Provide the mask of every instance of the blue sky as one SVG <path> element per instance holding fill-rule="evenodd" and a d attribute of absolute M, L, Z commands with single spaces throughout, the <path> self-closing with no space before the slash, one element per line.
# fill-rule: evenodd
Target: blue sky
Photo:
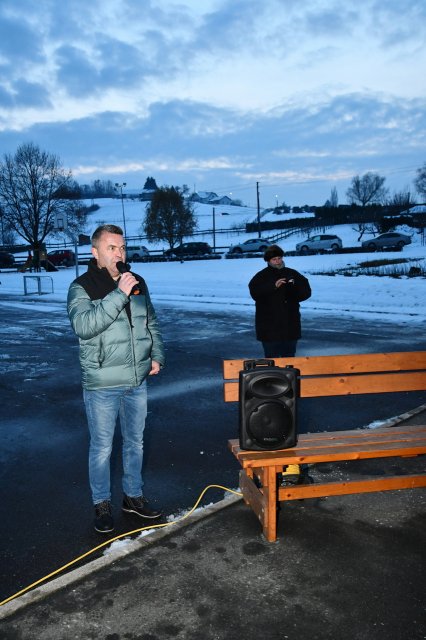
<path fill-rule="evenodd" d="M 154 176 L 159 184 L 187 185 L 194 190 L 211 190 L 237 198 L 250 205 L 256 205 L 256 181 L 259 185 L 261 207 L 269 207 L 283 201 L 290 205 L 323 204 L 336 186 L 340 203 L 346 203 L 346 191 L 353 176 L 374 170 L 384 176 L 391 194 L 408 187 L 414 193 L 413 178 L 426 159 L 426 3 L 422 0 L 198 0 L 67 0 L 0 0 L 0 154 L 14 153 L 19 144 L 30 141 L 57 155 L 78 181 L 86 184 L 97 178 L 127 183 L 130 188 L 141 188 L 147 176 Z"/>

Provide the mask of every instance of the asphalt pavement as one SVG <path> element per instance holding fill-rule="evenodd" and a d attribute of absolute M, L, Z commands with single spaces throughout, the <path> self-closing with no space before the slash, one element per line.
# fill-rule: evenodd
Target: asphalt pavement
<path fill-rule="evenodd" d="M 209 490 L 201 505 L 214 504 L 183 521 L 130 543 L 114 555 L 103 556 L 103 549 L 73 566 L 58 577 L 1 607 L 4 638 L 207 638 L 382 638 L 426 638 L 422 600 L 425 591 L 421 563 L 424 559 L 424 490 L 332 498 L 289 505 L 280 521 L 279 543 L 271 545 L 262 538 L 256 517 L 233 495 L 216 488 Z M 62 307 L 24 301 L 12 311 L 4 297 L 0 299 L 0 317 L 2 360 L 1 403 L 9 408 L 2 423 L 1 475 L 4 492 L 0 530 L 3 547 L 1 598 L 8 597 L 99 544 L 99 537 L 92 530 L 93 515 L 87 485 L 87 440 L 75 341 Z M 194 505 L 203 488 L 214 483 L 237 490 L 239 466 L 225 447 L 228 439 L 237 435 L 237 408 L 221 401 L 221 359 L 262 356 L 253 335 L 252 318 L 247 315 L 195 311 L 157 306 L 168 350 L 168 366 L 150 388 L 150 410 L 147 427 L 145 477 L 148 496 L 168 514 L 181 515 Z M 334 353 L 426 349 L 423 327 L 412 324 L 396 333 L 392 324 L 328 316 L 305 318 L 300 353 Z M 425 402 L 425 394 L 407 393 L 390 397 L 348 398 L 344 406 L 339 402 L 306 402 L 300 409 L 300 422 L 306 431 L 357 427 L 379 420 L 423 420 L 423 412 L 410 412 Z M 120 463 L 118 454 L 113 462 L 113 489 L 118 535 L 141 525 L 120 513 Z"/>
<path fill-rule="evenodd" d="M 108 554 L 14 600 L 0 609 L 3 640 L 85 638 L 156 640 L 175 638 L 185 640 L 258 640 L 345 640 L 422 640 L 426 637 L 425 592 L 425 524 L 426 489 L 417 489 L 297 501 L 286 505 L 280 512 L 277 543 L 268 543 L 260 532 L 260 525 L 251 510 L 234 494 L 176 523 L 114 549 Z M 328 474 L 330 480 L 343 472 L 351 476 L 368 471 L 369 461 L 363 461 L 356 469 L 350 465 L 319 465 L 311 470 L 312 476 Z M 424 423 L 426 410 L 406 415 L 407 422 Z M 424 461 L 416 458 L 413 470 L 424 469 Z M 408 464 L 398 462 L 399 472 Z"/>

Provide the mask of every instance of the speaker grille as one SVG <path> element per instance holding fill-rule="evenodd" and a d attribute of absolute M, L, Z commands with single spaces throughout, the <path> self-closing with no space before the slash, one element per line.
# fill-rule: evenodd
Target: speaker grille
<path fill-rule="evenodd" d="M 284 394 L 288 397 L 293 395 L 290 383 L 288 379 L 284 377 L 276 377 L 269 375 L 259 375 L 251 380 L 249 386 L 249 391 L 254 397 L 263 398 L 277 398 Z"/>
<path fill-rule="evenodd" d="M 287 406 L 281 403 L 268 401 L 270 402 L 257 405 L 255 409 L 247 416 L 247 434 L 253 444 L 266 448 L 276 448 L 284 443 L 287 439 L 293 428 L 293 418 L 292 413 Z"/>

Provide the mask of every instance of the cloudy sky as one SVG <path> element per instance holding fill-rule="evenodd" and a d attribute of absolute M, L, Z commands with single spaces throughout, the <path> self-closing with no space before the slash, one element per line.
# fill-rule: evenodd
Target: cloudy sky
<path fill-rule="evenodd" d="M 414 193 L 415 172 L 426 160 L 426 2 L 422 0 L 160 0 L 0 0 L 0 154 L 14 153 L 20 143 L 31 141 L 57 156 L 81 184 L 105 178 L 139 190 L 149 175 L 155 177 L 159 185 L 187 185 L 192 189 L 228 194 L 254 206 L 258 181 L 261 206 L 268 207 L 284 201 L 289 205 L 323 204 L 336 186 L 340 203 L 346 203 L 346 191 L 353 176 L 371 171 L 384 175 L 391 194 L 407 187 Z"/>

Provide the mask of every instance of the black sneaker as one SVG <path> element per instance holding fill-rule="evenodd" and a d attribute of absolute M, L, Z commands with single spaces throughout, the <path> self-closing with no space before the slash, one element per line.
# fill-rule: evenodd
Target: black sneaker
<path fill-rule="evenodd" d="M 122 510 L 128 513 L 133 513 L 143 518 L 152 519 L 159 518 L 162 514 L 161 512 L 153 510 L 147 506 L 147 500 L 143 496 L 137 497 L 131 497 L 124 495 L 123 499 Z"/>
<path fill-rule="evenodd" d="M 111 502 L 106 500 L 99 503 L 95 504 L 95 520 L 94 527 L 97 532 L 102 533 L 111 533 L 114 529 L 114 525 L 112 515 Z"/>

